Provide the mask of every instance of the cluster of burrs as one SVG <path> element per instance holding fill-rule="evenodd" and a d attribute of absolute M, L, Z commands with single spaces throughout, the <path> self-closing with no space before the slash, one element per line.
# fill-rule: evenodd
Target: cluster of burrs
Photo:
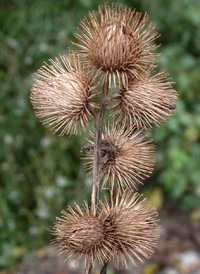
<path fill-rule="evenodd" d="M 159 54 L 154 51 L 159 47 L 152 42 L 159 36 L 153 24 L 148 22 L 148 15 L 115 5 L 105 4 L 99 7 L 98 12 L 89 13 L 89 20 L 85 19 L 80 23 L 81 27 L 74 36 L 81 42 L 75 45 L 79 48 L 74 52 L 70 51 L 68 56 L 63 55 L 45 64 L 38 70 L 36 79 L 32 89 L 31 100 L 36 113 L 42 123 L 60 135 L 71 134 L 78 134 L 89 125 L 90 119 L 95 118 L 94 132 L 91 132 L 86 145 L 81 149 L 84 155 L 86 169 L 93 175 L 93 185 L 91 207 L 86 201 L 80 208 L 76 203 L 74 208 L 68 207 L 67 211 L 62 211 L 62 217 L 57 219 L 53 227 L 54 243 L 58 246 L 60 254 L 64 254 L 67 260 L 75 256 L 79 259 L 84 256 L 86 267 L 89 274 L 95 261 L 105 265 L 112 261 L 117 268 L 128 267 L 128 260 L 136 266 L 152 256 L 157 245 L 160 234 L 157 211 L 147 200 L 137 193 L 134 193 L 137 188 L 152 171 L 155 160 L 155 148 L 151 140 L 146 140 L 147 133 L 144 134 L 144 130 L 150 130 L 154 124 L 158 126 L 172 115 L 176 104 L 177 94 L 168 78 L 166 71 L 154 72 Z M 110 196 L 102 201 L 98 198 L 100 180 L 102 180 L 101 191 L 110 187 Z M 106 109 L 113 121 L 105 125 L 104 116 Z"/>

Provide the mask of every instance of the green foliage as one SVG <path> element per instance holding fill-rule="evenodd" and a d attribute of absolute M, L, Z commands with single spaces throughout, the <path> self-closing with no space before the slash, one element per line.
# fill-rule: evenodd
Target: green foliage
<path fill-rule="evenodd" d="M 87 194 L 91 189 L 81 164 L 79 151 L 84 142 L 83 137 L 63 137 L 53 136 L 40 125 L 33 111 L 29 101 L 30 89 L 32 85 L 35 71 L 42 65 L 43 61 L 68 52 L 68 47 L 79 22 L 90 9 L 95 9 L 102 1 L 81 0 L 41 1 L 12 0 L 4 1 L 0 11 L 1 31 L 0 76 L 1 80 L 0 105 L 0 219 L 0 267 L 6 267 L 13 263 L 23 255 L 25 250 L 29 250 L 48 242 L 50 237 L 46 229 L 51 226 L 56 217 L 72 200 L 81 201 L 87 198 Z M 185 209 L 192 209 L 200 206 L 200 172 L 199 168 L 200 158 L 200 96 L 199 92 L 200 80 L 200 26 L 200 6 L 198 0 L 169 1 L 161 0 L 152 1 L 148 0 L 140 1 L 125 0 L 116 2 L 128 5 L 149 13 L 151 21 L 156 23 L 158 31 L 163 34 L 160 38 L 162 55 L 159 59 L 161 67 L 169 71 L 172 78 L 176 82 L 175 86 L 180 96 L 175 114 L 168 123 L 164 124 L 159 128 L 154 128 L 152 133 L 157 146 L 158 161 L 153 175 L 147 184 L 147 189 L 151 184 L 151 189 L 159 187 L 165 193 L 165 198 L 178 207 Z M 24 252 L 15 252 L 18 247 Z"/>
<path fill-rule="evenodd" d="M 159 59 L 161 66 L 168 71 L 176 83 L 175 86 L 179 94 L 179 98 L 175 114 L 167 124 L 163 124 L 160 128 L 154 128 L 153 135 L 158 147 L 158 160 L 156 172 L 156 180 L 162 187 L 167 197 L 173 203 L 184 209 L 192 209 L 200 205 L 199 199 L 200 197 L 200 174 L 199 170 L 200 156 L 200 123 L 200 96 L 199 92 L 200 80 L 200 68 L 199 64 L 200 60 L 200 54 L 199 45 L 197 38 L 200 34 L 200 30 L 199 26 L 200 20 L 198 16 L 200 9 L 199 1 L 159 1 L 150 2 L 146 0 L 144 3 L 152 18 L 155 18 L 155 22 L 162 35 L 160 39 L 162 45 L 162 55 Z"/>

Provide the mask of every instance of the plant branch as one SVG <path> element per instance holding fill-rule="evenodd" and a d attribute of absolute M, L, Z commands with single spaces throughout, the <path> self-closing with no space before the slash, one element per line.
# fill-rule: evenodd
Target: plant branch
<path fill-rule="evenodd" d="M 103 143 L 102 141 L 101 147 L 101 151 L 107 153 L 116 153 L 116 147 L 115 147 L 110 143 Z M 91 150 L 94 150 L 94 144 L 87 144 L 81 148 L 80 152 L 84 154 L 85 154 Z"/>
<path fill-rule="evenodd" d="M 116 147 L 114 146 L 110 143 L 106 143 L 102 141 L 101 146 L 101 151 L 100 168 L 100 173 L 103 167 L 109 160 L 113 158 L 113 155 L 115 155 L 117 151 Z M 81 153 L 86 154 L 90 151 L 94 151 L 94 144 L 91 144 L 89 143 L 87 144 L 80 149 Z"/>
<path fill-rule="evenodd" d="M 101 159 L 102 135 L 103 120 L 107 104 L 107 100 L 106 100 L 108 92 L 108 78 L 107 75 L 104 79 L 104 81 L 101 98 L 100 107 L 100 108 L 96 116 L 95 122 L 94 143 L 94 148 L 93 146 L 94 151 L 93 170 L 92 192 L 91 197 L 91 213 L 95 216 L 96 216 L 97 206 L 99 198 L 99 189 L 100 179 Z M 92 264 L 88 260 L 85 271 L 85 274 L 91 274 L 92 268 Z M 89 146 L 87 149 L 91 149 Z M 107 272 L 103 272 L 101 273 L 105 273 Z"/>
<path fill-rule="evenodd" d="M 91 200 L 91 211 L 94 216 L 96 216 L 96 212 L 99 196 L 100 173 L 101 165 L 101 156 L 102 138 L 102 134 L 103 120 L 107 104 L 108 84 L 108 78 L 107 75 L 104 79 L 104 84 L 103 86 L 101 99 L 99 112 L 97 114 L 95 121 L 94 145 L 94 151 L 93 172 L 93 182 Z"/>
<path fill-rule="evenodd" d="M 89 260 L 88 258 L 87 264 L 85 269 L 84 274 L 91 274 L 92 272 L 92 265 L 89 261 Z"/>
<path fill-rule="evenodd" d="M 108 263 L 107 261 L 102 268 L 100 272 L 100 274 L 106 274 Z"/>

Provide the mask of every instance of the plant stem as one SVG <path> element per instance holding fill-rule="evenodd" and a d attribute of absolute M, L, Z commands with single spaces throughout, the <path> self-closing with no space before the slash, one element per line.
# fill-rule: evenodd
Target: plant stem
<path fill-rule="evenodd" d="M 95 122 L 94 143 L 94 150 L 93 171 L 92 191 L 91 198 L 91 212 L 95 217 L 96 215 L 97 208 L 99 197 L 99 189 L 100 179 L 101 159 L 101 152 L 102 138 L 102 134 L 103 120 L 106 108 L 106 102 L 108 91 L 108 86 L 109 88 L 108 81 L 108 76 L 106 75 L 104 79 L 104 81 L 101 98 L 100 107 L 100 108 L 96 116 Z M 91 274 L 92 268 L 92 264 L 88 260 L 85 272 L 85 274 Z M 105 272 L 101 272 L 105 274 L 107 273 Z"/>
<path fill-rule="evenodd" d="M 94 150 L 93 171 L 93 182 L 91 198 L 91 211 L 94 216 L 96 216 L 97 204 L 98 204 L 99 196 L 100 173 L 101 161 L 101 152 L 102 134 L 103 120 L 106 108 L 107 103 L 106 102 L 108 91 L 108 78 L 109 77 L 105 76 L 101 99 L 99 112 L 97 114 L 95 121 L 94 145 Z"/>
<path fill-rule="evenodd" d="M 101 270 L 100 274 L 106 274 L 108 263 L 109 262 L 105 263 Z"/>
<path fill-rule="evenodd" d="M 92 265 L 89 261 L 89 257 L 87 263 L 84 273 L 85 274 L 91 274 L 92 272 Z"/>

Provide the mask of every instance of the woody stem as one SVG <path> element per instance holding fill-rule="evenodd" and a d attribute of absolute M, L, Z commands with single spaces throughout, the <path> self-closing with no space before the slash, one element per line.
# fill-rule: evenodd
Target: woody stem
<path fill-rule="evenodd" d="M 101 156 L 102 138 L 102 134 L 103 120 L 107 104 L 107 100 L 106 102 L 108 91 L 109 86 L 108 83 L 108 76 L 106 75 L 104 79 L 104 81 L 101 98 L 99 111 L 98 112 L 96 116 L 94 129 L 95 127 L 94 138 L 94 150 L 93 171 L 92 191 L 91 198 L 91 213 L 95 216 L 96 216 L 99 197 L 99 188 L 100 180 L 101 160 Z M 92 270 L 92 266 L 91 262 L 88 261 L 86 268 L 86 274 L 90 274 Z"/>
<path fill-rule="evenodd" d="M 107 104 L 106 100 L 108 92 L 108 78 L 106 75 L 104 82 L 101 99 L 100 106 L 100 108 L 97 114 L 95 121 L 94 145 L 94 151 L 93 172 L 93 181 L 91 199 L 91 211 L 94 216 L 96 216 L 97 204 L 98 204 L 99 196 L 100 173 L 101 165 L 101 156 L 102 138 L 102 134 L 103 120 Z"/>
<path fill-rule="evenodd" d="M 108 263 L 107 261 L 102 268 L 100 272 L 100 274 L 106 274 Z"/>

